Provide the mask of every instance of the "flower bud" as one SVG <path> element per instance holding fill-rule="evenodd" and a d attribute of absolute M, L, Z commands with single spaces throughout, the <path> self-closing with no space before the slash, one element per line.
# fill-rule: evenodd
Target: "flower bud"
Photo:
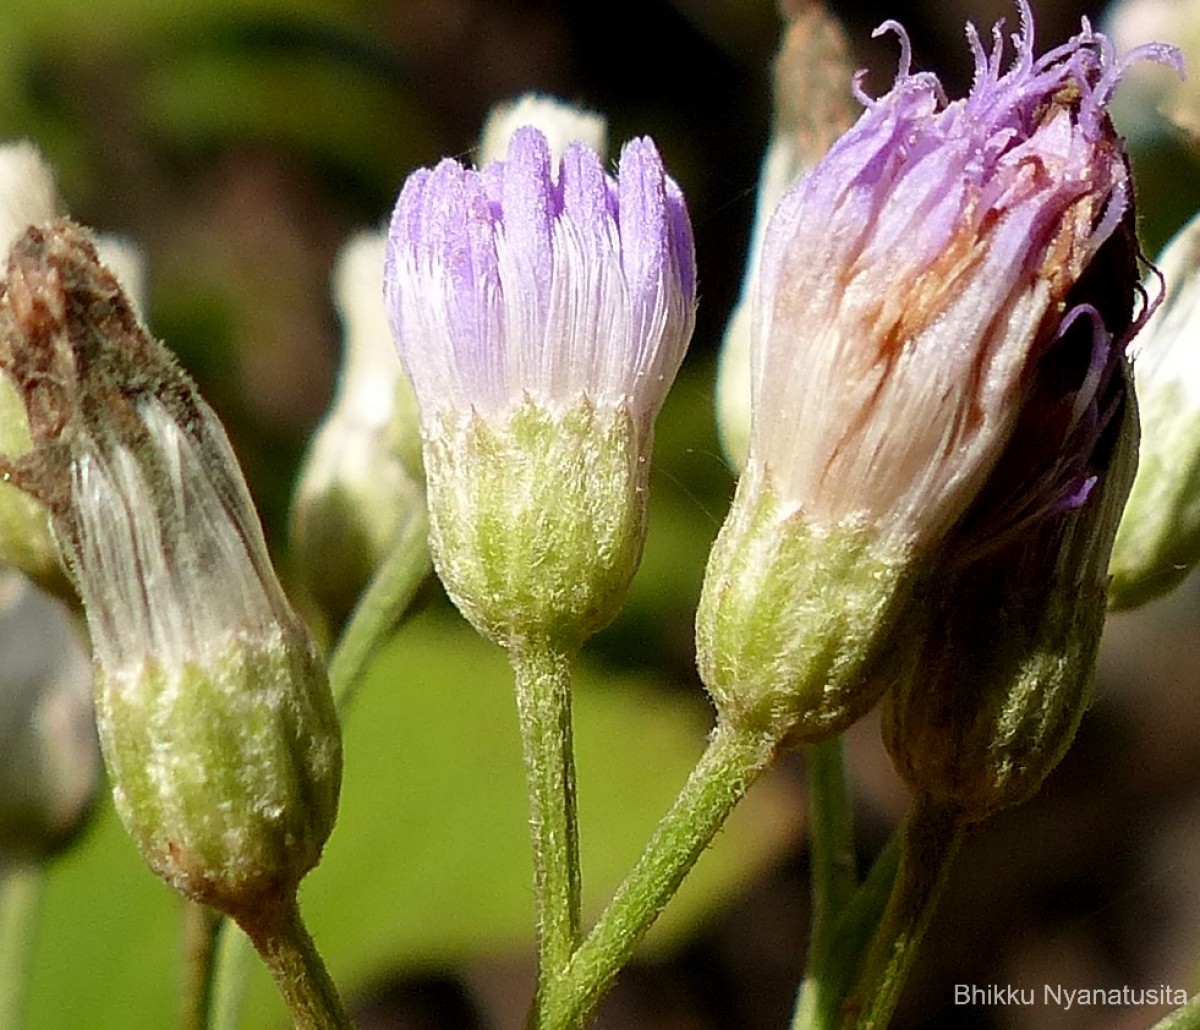
<path fill-rule="evenodd" d="M 1165 300 L 1151 316 L 1134 349 L 1134 373 L 1142 431 L 1138 472 L 1113 548 L 1109 602 L 1111 608 L 1133 608 L 1174 588 L 1200 560 L 1200 351 L 1196 348 L 1200 337 L 1200 219 L 1198 215 L 1170 242 L 1159 259 L 1166 290 Z"/>
<path fill-rule="evenodd" d="M 15 568 L 0 570 L 0 661 L 3 665 L 0 693 L 0 861 L 44 861 L 65 848 L 84 826 L 100 783 L 99 752 L 91 695 L 92 674 L 81 633 L 65 606 L 40 590 Z"/>
<path fill-rule="evenodd" d="M 1109 392 L 1113 404 L 1124 407 L 1101 440 L 1095 458 L 1105 463 L 1086 499 L 1075 508 L 1047 518 L 994 551 L 926 584 L 914 610 L 921 623 L 903 638 L 906 646 L 878 670 L 890 688 L 884 696 L 882 733 L 898 773 L 914 791 L 956 808 L 965 822 L 975 822 L 1031 797 L 1063 756 L 1090 701 L 1097 652 L 1104 623 L 1108 557 L 1137 463 L 1137 426 L 1133 404 L 1121 398 L 1128 385 L 1120 375 Z"/>
<path fill-rule="evenodd" d="M 0 263 L 4 260 L 13 244 L 29 225 L 47 221 L 58 215 L 59 203 L 54 173 L 35 145 L 27 141 L 0 144 Z M 7 483 L 0 483 L 0 562 L 17 567 L 56 594 L 64 595 L 70 592 L 59 563 L 57 549 L 50 535 L 46 512 L 36 500 Z M 19 454 L 30 447 L 29 427 L 22 400 L 10 382 L 0 377 L 0 454 Z"/>
<path fill-rule="evenodd" d="M 53 171 L 33 143 L 22 141 L 0 145 L 0 287 L 3 282 L 3 264 L 12 245 L 28 226 L 55 219 L 61 207 Z M 21 569 L 45 589 L 72 602 L 75 598 L 60 564 L 57 547 L 51 536 L 46 511 L 36 499 L 7 483 L 0 483 L 0 562 Z M 96 242 L 103 261 L 114 271 L 139 312 L 145 305 L 144 265 L 140 250 L 131 242 L 111 237 L 101 237 Z M 0 454 L 14 455 L 27 451 L 31 445 L 28 421 L 22 400 L 10 382 L 0 376 Z"/>
<path fill-rule="evenodd" d="M 59 214 L 57 186 L 53 170 L 33 143 L 27 140 L 0 144 L 0 253 L 6 254 L 28 225 L 50 220 Z"/>
<path fill-rule="evenodd" d="M 399 532 L 411 513 L 425 508 L 416 400 L 395 352 L 381 294 L 386 235 L 367 231 L 349 240 L 339 256 L 334 275 L 335 300 L 345 329 L 344 357 L 337 390 L 328 414 L 315 434 L 302 466 L 291 516 L 291 541 L 306 588 L 336 626 L 346 617 L 376 569 L 389 554 Z"/>
<path fill-rule="evenodd" d="M 502 644 L 533 636 L 571 649 L 614 616 L 641 555 L 653 422 L 683 356 L 694 320 L 695 282 L 692 236 L 683 200 L 649 140 L 635 140 L 623 149 L 616 182 L 605 174 L 597 156 L 579 142 L 568 146 L 555 176 L 546 139 L 532 128 L 514 134 L 507 159 L 473 172 L 450 160 L 411 175 L 400 196 L 391 225 L 385 287 L 394 336 L 420 403 L 434 563 L 452 599 L 481 633 Z"/>
<path fill-rule="evenodd" d="M 759 255 L 770 216 L 789 187 L 823 156 L 833 142 L 852 125 L 856 114 L 849 88 L 854 73 L 849 44 L 839 23 L 820 1 L 803 3 L 789 18 L 774 66 L 774 115 L 771 135 L 761 166 L 755 206 L 755 214 L 741 296 L 730 316 L 722 342 L 716 385 L 716 416 L 721 445 L 727 459 L 736 470 L 744 469 L 749 443 L 751 415 L 751 309 L 758 282 Z"/>
<path fill-rule="evenodd" d="M 607 122 L 603 115 L 581 109 L 550 96 L 528 93 L 514 100 L 498 103 L 489 111 L 482 130 L 479 149 L 479 165 L 483 166 L 506 157 L 513 134 L 523 127 L 532 126 L 546 138 L 552 162 L 559 162 L 571 142 L 580 142 L 600 156 L 607 154 Z"/>
<path fill-rule="evenodd" d="M 227 438 L 217 418 L 163 347 L 144 332 L 113 275 L 100 265 L 88 234 L 68 221 L 28 230 L 10 253 L 5 293 L 0 301 L 0 366 L 17 386 L 28 412 L 33 450 L 3 463 L 9 478 L 44 503 L 85 609 L 92 644 L 98 728 L 118 812 L 152 869 L 186 895 L 238 916 L 287 895 L 318 859 L 335 817 L 341 765 L 340 734 L 323 667 L 276 580 L 251 501 Z"/>
<path fill-rule="evenodd" d="M 753 419 L 747 468 L 710 559 L 696 624 L 701 675 L 727 718 L 806 742 L 834 734 L 866 711 L 879 695 L 862 674 L 904 608 L 914 577 L 947 560 L 947 535 L 975 509 L 969 533 L 956 533 L 956 550 L 992 546 L 1084 493 L 1102 412 L 1100 384 L 1113 378 L 1131 315 L 1133 291 L 1075 293 L 1082 280 L 1132 274 L 1133 252 L 1126 245 L 1101 253 L 1130 211 L 1127 163 L 1103 109 L 1125 66 L 1090 28 L 1040 59 L 1034 57 L 1031 13 L 1024 2 L 1016 58 L 1005 72 L 1000 26 L 990 55 L 969 27 L 977 71 L 968 97 L 948 103 L 935 76 L 909 72 L 910 47 L 901 27 L 901 70 L 891 92 L 875 101 L 859 93 L 867 109 L 856 124 L 782 199 L 764 238 L 752 350 Z M 1021 422 L 1022 460 L 999 484 L 988 483 Z M 1080 345 L 1069 327 L 1104 323 Z M 1177 54 L 1154 46 L 1136 54 L 1170 62 Z M 976 508 L 986 483 L 995 498 Z"/>
<path fill-rule="evenodd" d="M 149 299 L 145 254 L 137 243 L 127 238 L 111 234 L 97 233 L 95 237 L 95 246 L 101 263 L 107 267 L 120 285 L 136 317 L 144 323 Z"/>

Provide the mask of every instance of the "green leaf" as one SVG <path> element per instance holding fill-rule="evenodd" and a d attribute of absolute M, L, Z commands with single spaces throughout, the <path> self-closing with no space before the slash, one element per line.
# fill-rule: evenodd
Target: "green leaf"
<path fill-rule="evenodd" d="M 182 29 L 189 38 L 232 23 L 247 22 L 320 25 L 343 31 L 362 22 L 363 5 L 355 0 L 207 0 L 203 4 L 190 0 L 88 0 L 87 4 L 72 0 L 5 0 L 4 15 L 6 24 L 18 26 L 27 38 L 60 50 L 80 47 L 131 47 L 148 41 L 178 40 Z"/>
<path fill-rule="evenodd" d="M 224 144 L 233 139 L 250 139 L 290 147 L 320 159 L 329 167 L 352 174 L 379 196 L 391 195 L 405 170 L 429 150 L 425 119 L 413 104 L 372 68 L 299 48 L 289 50 L 204 47 L 168 55 L 142 85 L 141 101 L 148 124 L 171 142 L 193 145 Z"/>

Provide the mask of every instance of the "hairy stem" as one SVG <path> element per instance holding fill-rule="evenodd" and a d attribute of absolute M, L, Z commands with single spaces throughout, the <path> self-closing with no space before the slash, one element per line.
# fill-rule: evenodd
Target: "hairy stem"
<path fill-rule="evenodd" d="M 301 918 L 294 894 L 289 900 L 266 913 L 256 912 L 254 918 L 243 920 L 242 926 L 271 974 L 291 1014 L 295 1030 L 353 1030 L 353 1025 L 344 1008 L 335 986 Z"/>
<path fill-rule="evenodd" d="M 851 803 L 846 781 L 842 740 L 841 736 L 807 747 L 811 883 L 813 911 L 807 966 L 794 1017 L 793 1030 L 812 1030 L 837 1026 L 829 1019 L 840 1011 L 841 995 L 848 985 L 840 981 L 831 966 L 837 947 L 841 917 L 857 887 Z"/>
<path fill-rule="evenodd" d="M 899 866 L 883 920 L 876 933 L 856 987 L 846 1004 L 844 1026 L 858 1030 L 881 1030 L 888 1025 L 900 999 L 905 981 L 948 876 L 949 869 L 963 839 L 963 826 L 957 810 L 923 795 L 914 799 L 902 831 Z"/>
<path fill-rule="evenodd" d="M 571 715 L 570 658 L 548 646 L 524 642 L 509 649 L 513 667 L 530 806 L 536 893 L 538 942 L 538 996 L 544 994 L 547 983 L 562 974 L 579 942 L 581 930 L 580 900 L 581 888 L 574 760 Z"/>
<path fill-rule="evenodd" d="M 739 731 L 720 723 L 710 738 L 709 745 L 674 804 L 660 822 L 648 846 L 591 932 L 575 953 L 562 976 L 548 982 L 529 1023 L 540 1030 L 564 1030 L 582 1026 L 606 990 L 737 803 L 773 759 L 778 741 L 766 735 Z"/>

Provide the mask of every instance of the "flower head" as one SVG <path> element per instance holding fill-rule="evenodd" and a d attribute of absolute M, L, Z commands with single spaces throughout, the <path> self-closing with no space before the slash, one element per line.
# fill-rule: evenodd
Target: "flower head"
<path fill-rule="evenodd" d="M 43 502 L 85 608 L 92 644 L 98 729 L 118 812 L 151 867 L 180 891 L 237 916 L 292 889 L 317 861 L 334 819 L 341 774 L 340 732 L 323 666 L 276 579 L 249 494 L 221 423 L 163 346 L 145 332 L 113 274 L 100 264 L 88 233 L 67 220 L 28 229 L 11 251 L 0 307 L 0 364 L 25 404 L 33 447 L 27 454 L 0 458 L 5 477 Z"/>
<path fill-rule="evenodd" d="M 422 518 L 425 504 L 416 400 L 395 351 L 381 292 L 386 236 L 382 230 L 357 233 L 341 248 L 333 278 L 334 300 L 344 328 L 343 357 L 335 396 L 322 423 L 313 436 L 300 470 L 291 515 L 291 540 L 305 587 L 335 627 L 349 614 L 367 582 L 394 549 L 403 529 L 413 518 Z"/>
<path fill-rule="evenodd" d="M 54 220 L 61 207 L 53 170 L 35 145 L 27 140 L 0 144 L 0 291 L 4 290 L 8 252 L 29 227 Z M 58 549 L 51 535 L 45 508 L 38 501 L 6 482 L 0 484 L 0 562 L 15 566 L 36 580 L 39 585 L 74 602 L 75 597 L 61 567 Z M 116 276 L 137 311 L 145 309 L 145 273 L 142 253 L 135 243 L 117 237 L 101 236 L 94 241 L 100 258 Z M 31 444 L 29 422 L 22 399 L 11 382 L 0 376 L 0 454 L 13 455 L 27 451 Z"/>
<path fill-rule="evenodd" d="M 883 688 L 869 666 L 878 654 L 896 652 L 894 635 L 915 621 L 902 616 L 916 584 L 994 552 L 1036 528 L 1057 541 L 1054 516 L 1079 511 L 1137 428 L 1127 405 L 1125 345 L 1149 312 L 1140 296 L 1128 166 L 1104 108 L 1130 59 L 1178 60 L 1171 48 L 1150 45 L 1118 61 L 1109 42 L 1084 24 L 1079 36 L 1036 58 L 1030 10 L 1023 0 L 1015 57 L 1007 67 L 999 24 L 989 53 L 969 26 L 976 78 L 966 98 L 948 102 L 935 75 L 910 71 L 910 45 L 900 25 L 884 24 L 901 38 L 901 68 L 891 91 L 876 101 L 857 91 L 867 111 L 781 201 L 765 234 L 752 330 L 752 422 L 749 456 L 732 510 L 712 551 L 697 619 L 698 661 L 708 690 L 727 717 L 810 741 L 836 732 L 870 708 Z M 1111 534 L 1087 533 L 1106 558 Z"/>
<path fill-rule="evenodd" d="M 1137 464 L 1136 413 L 1132 404 L 1118 402 L 1105 465 L 1083 503 L 1034 524 L 965 564 L 943 567 L 906 614 L 912 622 L 874 672 L 888 685 L 882 703 L 882 736 L 899 774 L 914 792 L 953 807 L 964 822 L 976 822 L 1032 796 L 1065 753 L 1090 702 L 1097 655 L 1105 620 L 1109 557 Z"/>
<path fill-rule="evenodd" d="M 599 407 L 628 405 L 640 423 L 650 426 L 683 357 L 694 320 L 695 272 L 690 225 L 680 191 L 665 174 L 655 147 L 648 139 L 633 140 L 623 148 L 616 180 L 606 175 L 597 156 L 582 143 L 568 144 L 555 175 L 546 139 L 537 129 L 525 128 L 514 133 L 507 158 L 476 172 L 448 159 L 410 176 L 393 213 L 384 287 L 397 346 L 415 388 L 425 424 L 445 411 L 477 412 L 485 418 L 504 416 L 526 397 L 553 407 L 567 406 L 586 396 Z"/>
<path fill-rule="evenodd" d="M 571 142 L 580 141 L 601 157 L 607 153 L 607 120 L 603 115 L 576 107 L 547 94 L 527 93 L 515 99 L 498 103 L 489 111 L 481 132 L 479 145 L 480 165 L 505 157 L 512 137 L 520 129 L 532 126 L 545 136 L 553 162 L 558 163 Z"/>
<path fill-rule="evenodd" d="M 1077 420 L 1095 418 L 1101 385 L 1121 359 L 1137 280 L 1125 267 L 1123 293 L 1109 304 L 1119 325 L 1106 324 L 1096 299 L 1072 291 L 1130 212 L 1130 183 L 1124 155 L 1104 109 L 1128 62 L 1142 56 L 1173 64 L 1178 56 L 1168 47 L 1148 46 L 1118 61 L 1108 40 L 1084 23 L 1081 34 L 1039 58 L 1034 55 L 1032 16 L 1024 0 L 1015 57 L 1005 70 L 1001 26 L 995 26 L 990 54 L 969 26 L 975 81 L 967 97 L 948 102 L 935 75 L 911 72 L 909 42 L 899 24 L 884 24 L 901 39 L 901 68 L 891 91 L 876 101 L 859 92 L 866 109 L 858 122 L 781 202 L 765 239 L 753 354 L 754 423 L 750 458 L 767 468 L 781 496 L 820 522 L 858 515 L 895 541 L 931 546 L 960 518 L 992 471 L 1043 371 L 1038 368 L 1073 321 L 1095 324 L 1094 344 L 1072 348 L 1073 367 L 1060 380 Z M 1049 511 L 1077 495 L 1084 485 L 1059 433 L 1029 452 L 1039 494 L 1025 506 Z M 1102 282 L 1101 294 L 1121 287 Z"/>
<path fill-rule="evenodd" d="M 769 220 L 785 192 L 801 174 L 812 168 L 838 137 L 851 127 L 859 111 L 849 87 L 855 72 L 848 39 L 837 19 L 819 2 L 780 9 L 787 20 L 773 70 L 773 126 L 760 171 L 747 263 L 740 296 L 726 323 L 716 381 L 716 416 L 721 448 L 733 468 L 740 471 L 746 463 L 751 421 L 750 350 L 752 306 L 757 293 L 759 256 Z"/>
<path fill-rule="evenodd" d="M 451 597 L 482 634 L 503 644 L 535 635 L 571 649 L 615 615 L 641 554 L 653 423 L 682 359 L 693 326 L 696 288 L 692 236 L 684 202 L 649 139 L 634 140 L 622 150 L 616 180 L 606 175 L 597 156 L 581 142 L 569 143 L 555 170 L 545 136 L 526 126 L 513 132 L 507 158 L 475 171 L 450 160 L 412 174 L 401 192 L 391 224 L 385 271 L 385 295 L 396 342 L 420 407 L 434 563 Z"/>

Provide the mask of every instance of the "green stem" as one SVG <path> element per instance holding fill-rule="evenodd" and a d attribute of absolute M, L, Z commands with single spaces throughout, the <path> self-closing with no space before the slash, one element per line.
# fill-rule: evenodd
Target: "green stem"
<path fill-rule="evenodd" d="M 792 1030 L 831 1030 L 842 1023 L 844 999 L 849 992 L 874 933 L 881 923 L 895 880 L 899 863 L 900 833 L 895 833 L 877 857 L 866 878 L 837 918 L 819 974 L 809 973 L 813 980 L 819 980 L 819 992 L 807 979 L 802 990 Z"/>
<path fill-rule="evenodd" d="M 1155 1024 L 1152 1030 L 1200 1030 L 1200 994 L 1192 996 L 1184 1006 L 1171 1013 Z"/>
<path fill-rule="evenodd" d="M 335 986 L 301 918 L 294 894 L 288 901 L 267 913 L 257 912 L 254 919 L 244 919 L 242 926 L 271 974 L 291 1014 L 295 1030 L 353 1030 L 354 1026 L 344 1008 Z"/>
<path fill-rule="evenodd" d="M 204 1030 L 209 1025 L 218 931 L 223 918 L 216 910 L 195 902 L 185 901 L 183 916 L 185 980 L 183 989 L 180 1024 L 182 1030 Z"/>
<path fill-rule="evenodd" d="M 23 865 L 0 866 L 0 1027 L 17 1027 L 22 1025 L 26 990 L 45 880 L 45 871 L 40 865 Z"/>
<path fill-rule="evenodd" d="M 853 994 L 846 1000 L 844 1025 L 859 1030 L 882 1030 L 888 1025 L 901 996 L 905 981 L 948 876 L 949 869 L 963 838 L 963 826 L 956 808 L 919 795 L 913 802 L 902 830 L 900 861 L 891 895 Z"/>
<path fill-rule="evenodd" d="M 216 966 L 218 973 L 214 983 L 210 1013 L 212 1030 L 238 1030 L 244 1008 L 249 976 L 254 950 L 250 940 L 232 920 L 223 917 L 217 937 Z"/>
<path fill-rule="evenodd" d="M 852 807 L 846 780 L 842 740 L 840 736 L 805 749 L 808 766 L 809 826 L 813 912 L 806 973 L 797 1002 L 792 1030 L 812 1030 L 835 1026 L 841 1003 L 841 993 L 848 985 L 835 976 L 830 966 L 837 948 L 841 917 L 857 887 L 853 833 Z"/>
<path fill-rule="evenodd" d="M 388 639 L 432 569 L 428 540 L 428 515 L 422 508 L 411 512 L 399 532 L 392 549 L 363 594 L 331 655 L 328 666 L 331 689 L 339 711 L 343 715 L 349 708 L 373 657 Z"/>
<path fill-rule="evenodd" d="M 550 646 L 524 641 L 511 645 L 510 658 L 513 667 L 530 806 L 536 893 L 538 950 L 538 997 L 544 993 L 546 983 L 562 974 L 579 942 L 581 931 L 580 898 L 581 890 L 575 778 L 571 719 L 570 658 Z"/>
<path fill-rule="evenodd" d="M 778 741 L 769 736 L 738 731 L 719 722 L 707 748 L 671 809 L 664 816 L 642 855 L 560 978 L 550 981 L 530 1024 L 541 1030 L 567 1030 L 581 1026 L 736 804 L 773 759 Z"/>

